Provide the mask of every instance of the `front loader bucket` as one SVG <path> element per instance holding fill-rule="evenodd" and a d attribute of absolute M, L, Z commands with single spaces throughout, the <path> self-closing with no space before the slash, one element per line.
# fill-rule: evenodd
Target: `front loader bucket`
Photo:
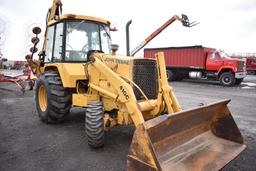
<path fill-rule="evenodd" d="M 227 106 L 230 100 L 225 100 L 219 102 L 204 106 L 182 111 L 174 114 L 163 115 L 145 122 L 137 127 L 131 144 L 127 162 L 128 170 L 145 170 L 182 171 L 186 170 L 193 171 L 205 170 L 207 171 L 220 169 L 237 156 L 246 147 L 243 143 L 243 138 Z"/>

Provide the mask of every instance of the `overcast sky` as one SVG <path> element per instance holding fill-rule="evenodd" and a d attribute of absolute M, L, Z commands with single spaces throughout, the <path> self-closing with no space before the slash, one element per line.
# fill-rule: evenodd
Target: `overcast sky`
<path fill-rule="evenodd" d="M 130 35 L 131 39 L 131 50 L 134 48 L 150 34 L 175 14 L 180 15 L 183 13 L 187 15 L 191 21 L 197 21 L 201 24 L 191 28 L 185 28 L 177 21 L 166 29 L 156 38 L 145 47 L 154 47 L 187 46 L 198 45 L 202 45 L 207 47 L 211 47 L 224 50 L 228 53 L 245 52 L 256 52 L 256 0 L 187 0 L 156 0 L 149 0 L 145 1 L 133 0 L 126 1 L 116 0 L 62 0 L 64 13 L 69 13 L 96 16 L 110 21 L 113 26 L 117 27 L 119 31 L 112 34 L 113 43 L 120 45 L 119 54 L 126 54 L 125 39 L 125 25 L 128 20 L 132 19 L 131 31 Z M 45 26 L 45 19 L 47 10 L 52 5 L 52 0 L 0 0 L 0 20 L 4 21 L 6 30 L 6 38 L 2 49 L 4 56 L 10 59 L 24 59 L 25 54 L 27 54 L 31 45 L 30 40 L 32 35 L 30 30 L 33 26 L 37 25 L 41 26 L 44 32 Z M 0 33 L 3 28 L 3 25 L 0 25 Z M 144 55 L 141 50 L 139 56 Z"/>

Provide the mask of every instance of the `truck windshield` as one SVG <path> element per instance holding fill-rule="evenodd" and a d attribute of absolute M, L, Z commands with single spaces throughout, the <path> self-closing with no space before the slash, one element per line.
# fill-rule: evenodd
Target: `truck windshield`
<path fill-rule="evenodd" d="M 107 26 L 96 23 L 84 21 L 74 21 L 70 22 L 67 22 L 66 29 L 66 41 L 65 45 L 66 49 L 65 56 L 65 61 L 87 61 L 87 53 L 91 50 L 99 50 L 104 52 L 105 53 L 110 53 L 110 49 L 111 39 L 109 33 L 109 29 Z"/>
<path fill-rule="evenodd" d="M 231 57 L 226 53 L 222 51 L 221 53 L 220 51 L 220 56 L 223 58 L 227 59 L 231 59 Z"/>

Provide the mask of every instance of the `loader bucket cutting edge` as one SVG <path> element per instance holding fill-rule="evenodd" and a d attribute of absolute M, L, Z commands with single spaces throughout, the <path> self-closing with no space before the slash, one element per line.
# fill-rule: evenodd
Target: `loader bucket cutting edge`
<path fill-rule="evenodd" d="M 179 171 L 188 170 L 192 171 L 205 170 L 218 170 L 225 166 L 229 162 L 236 157 L 239 153 L 245 149 L 242 136 L 227 106 L 230 100 L 224 100 L 219 102 L 204 106 L 182 111 L 175 114 L 163 115 L 145 122 L 136 128 L 129 152 L 127 162 L 127 166 L 128 170 L 161 170 L 166 171 L 175 170 Z"/>

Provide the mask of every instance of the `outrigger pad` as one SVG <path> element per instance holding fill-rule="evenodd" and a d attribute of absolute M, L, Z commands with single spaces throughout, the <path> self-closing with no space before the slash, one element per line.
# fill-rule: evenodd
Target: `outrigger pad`
<path fill-rule="evenodd" d="M 127 164 L 128 170 L 158 170 L 169 171 L 173 170 L 178 171 L 183 171 L 187 170 L 192 171 L 206 170 L 204 171 L 218 170 L 225 166 L 229 162 L 235 158 L 239 153 L 245 149 L 242 136 L 227 106 L 230 100 L 224 100 L 219 102 L 204 106 L 182 111 L 174 114 L 163 115 L 148 121 L 136 128 L 128 156 Z"/>

